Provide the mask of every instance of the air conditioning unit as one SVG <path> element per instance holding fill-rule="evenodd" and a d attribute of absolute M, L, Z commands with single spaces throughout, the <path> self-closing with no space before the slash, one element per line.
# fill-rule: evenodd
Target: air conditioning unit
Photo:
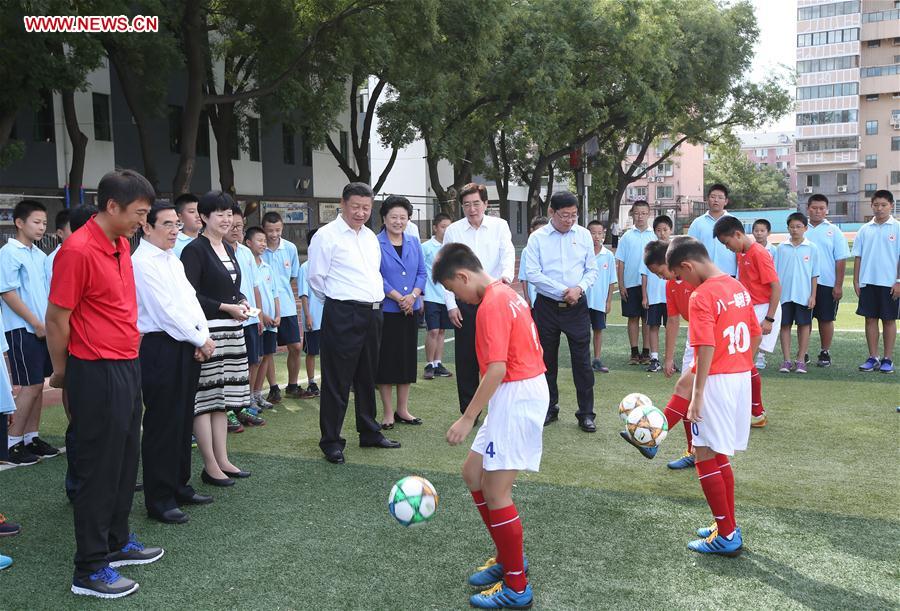
<path fill-rule="evenodd" d="M 900 118 L 896 118 L 898 119 L 892 119 L 891 124 L 892 128 L 896 130 L 900 128 Z"/>
<path fill-rule="evenodd" d="M 657 176 L 656 178 L 656 182 L 661 183 L 665 181 L 665 177 L 663 176 Z"/>
<path fill-rule="evenodd" d="M 842 193 L 846 193 L 847 191 L 847 186 L 845 185 L 840 185 L 842 186 L 837 186 L 837 192 Z"/>
<path fill-rule="evenodd" d="M 813 188 L 811 187 L 806 187 L 803 189 L 803 193 L 806 194 L 812 194 L 813 192 Z"/>

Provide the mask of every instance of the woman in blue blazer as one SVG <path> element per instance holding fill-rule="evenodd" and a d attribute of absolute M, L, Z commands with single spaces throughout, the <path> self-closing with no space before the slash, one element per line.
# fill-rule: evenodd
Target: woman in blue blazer
<path fill-rule="evenodd" d="M 423 253 L 419 241 L 414 237 L 404 233 L 413 210 L 408 198 L 391 195 L 381 205 L 380 213 L 384 225 L 378 237 L 381 248 L 381 264 L 380 269 L 384 284 L 385 299 L 383 303 L 383 327 L 379 363 L 376 379 L 384 409 L 382 428 L 393 428 L 395 421 L 405 424 L 417 425 L 423 422 L 409 413 L 408 402 L 410 384 L 416 382 L 417 370 L 417 343 L 418 329 L 416 313 L 423 308 L 422 294 L 426 284 L 426 273 Z M 393 405 L 392 392 L 396 384 L 397 390 L 396 411 Z"/>

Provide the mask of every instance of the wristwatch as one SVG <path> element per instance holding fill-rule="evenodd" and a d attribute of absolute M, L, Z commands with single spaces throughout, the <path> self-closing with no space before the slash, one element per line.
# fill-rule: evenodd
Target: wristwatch
<path fill-rule="evenodd" d="M 765 316 L 764 319 L 765 320 L 771 323 L 775 323 L 775 319 L 771 317 L 767 316 Z"/>

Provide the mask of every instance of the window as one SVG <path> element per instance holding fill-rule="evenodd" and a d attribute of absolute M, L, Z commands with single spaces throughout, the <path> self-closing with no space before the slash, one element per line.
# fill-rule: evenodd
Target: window
<path fill-rule="evenodd" d="M 805 60 L 797 62 L 797 72 L 800 74 L 854 68 L 858 66 L 858 56 L 854 55 L 847 55 L 843 56 L 809 60 Z"/>
<path fill-rule="evenodd" d="M 97 141 L 111 141 L 110 109 L 109 108 L 109 94 L 92 93 L 93 107 L 94 129 L 94 136 Z"/>
<path fill-rule="evenodd" d="M 656 169 L 657 176 L 673 176 L 674 172 L 674 166 L 672 162 L 667 161 L 659 164 Z"/>
<path fill-rule="evenodd" d="M 838 216 L 847 216 L 849 213 L 848 202 L 844 201 L 837 202 L 832 202 L 831 208 L 832 208 L 831 214 Z"/>
<path fill-rule="evenodd" d="M 169 133 L 169 149 L 171 153 L 180 154 L 181 134 L 182 106 L 170 105 L 168 109 Z"/>
<path fill-rule="evenodd" d="M 891 170 L 890 175 L 890 183 L 891 185 L 900 184 L 900 171 Z"/>
<path fill-rule="evenodd" d="M 294 132 L 292 127 L 282 123 L 282 133 L 283 161 L 285 165 L 295 165 L 295 145 Z"/>
<path fill-rule="evenodd" d="M 54 142 L 55 138 L 55 134 L 53 100 L 52 92 L 46 91 L 41 93 L 41 98 L 42 106 L 34 111 L 33 140 L 36 142 Z"/>
<path fill-rule="evenodd" d="M 820 187 L 820 175 L 816 174 L 810 174 L 806 176 L 806 187 Z"/>
<path fill-rule="evenodd" d="M 340 131 L 340 154 L 344 159 L 349 161 L 349 134 L 345 131 Z"/>
<path fill-rule="evenodd" d="M 776 148 L 776 156 L 778 157 L 787 156 L 789 153 L 789 148 L 787 147 L 780 147 Z"/>
<path fill-rule="evenodd" d="M 863 23 L 870 23 L 874 22 L 896 20 L 900 19 L 900 9 L 896 8 L 891 10 L 871 12 L 863 14 L 862 19 Z"/>
<path fill-rule="evenodd" d="M 628 190 L 628 198 L 632 200 L 638 200 L 642 199 L 646 200 L 648 195 L 648 187 L 630 187 Z"/>
<path fill-rule="evenodd" d="M 832 138 L 827 138 L 804 140 L 797 140 L 797 151 L 801 153 L 806 152 L 828 151 L 839 150 L 851 150 L 859 148 L 859 137 L 834 137 Z"/>
<path fill-rule="evenodd" d="M 804 87 L 797 88 L 797 99 L 800 100 L 824 98 L 858 95 L 858 82 L 841 83 Z"/>
<path fill-rule="evenodd" d="M 837 110 L 833 111 L 828 111 L 807 113 L 797 114 L 797 125 L 814 125 L 840 123 L 855 123 L 858 119 L 858 110 Z"/>
<path fill-rule="evenodd" d="M 860 4 L 859 0 L 846 1 L 801 8 L 798 11 L 798 20 L 800 21 L 856 13 L 860 12 Z"/>
<path fill-rule="evenodd" d="M 877 168 L 877 154 L 869 154 L 865 156 L 865 167 L 868 169 L 872 169 Z"/>
<path fill-rule="evenodd" d="M 849 28 L 845 29 L 817 32 L 797 35 L 797 47 L 819 46 L 821 45 L 855 41 L 859 39 L 859 28 Z"/>
<path fill-rule="evenodd" d="M 865 135 L 877 135 L 878 131 L 878 120 L 867 120 L 865 126 Z"/>
<path fill-rule="evenodd" d="M 766 162 L 759 162 L 756 164 L 756 168 L 759 170 L 763 168 L 768 167 L 769 164 Z"/>
<path fill-rule="evenodd" d="M 900 64 L 892 64 L 894 65 L 877 66 L 862 68 L 860 71 L 860 77 L 864 78 L 895 75 L 900 74 Z"/>
<path fill-rule="evenodd" d="M 880 40 L 869 40 L 867 43 L 867 48 L 879 48 L 880 46 Z"/>
<path fill-rule="evenodd" d="M 656 187 L 656 200 L 670 199 L 674 199 L 674 186 L 664 185 L 660 185 Z"/>
<path fill-rule="evenodd" d="M 754 153 L 756 157 L 766 157 L 768 152 L 768 150 L 763 148 L 761 149 L 755 149 Z"/>
<path fill-rule="evenodd" d="M 631 143 L 628 147 L 626 155 L 631 156 L 636 156 L 640 154 L 641 150 L 641 145 L 638 143 Z"/>
<path fill-rule="evenodd" d="M 304 131 L 302 143 L 302 161 L 304 166 L 312 167 L 313 163 L 313 148 L 311 144 L 311 137 L 308 131 Z"/>
<path fill-rule="evenodd" d="M 864 187 L 864 197 L 871 198 L 874 194 L 878 187 L 877 183 L 866 183 Z"/>
<path fill-rule="evenodd" d="M 790 163 L 788 162 L 777 161 L 775 165 L 776 169 L 785 171 L 790 169 Z"/>
<path fill-rule="evenodd" d="M 879 97 L 879 94 L 867 94 L 866 97 L 866 101 L 869 102 L 873 102 L 878 101 Z"/>
<path fill-rule="evenodd" d="M 847 186 L 848 182 L 848 174 L 844 172 L 836 173 L 836 185 L 840 187 L 841 186 Z"/>
<path fill-rule="evenodd" d="M 209 157 L 210 152 L 209 145 L 209 121 L 208 114 L 204 109 L 199 118 L 199 123 L 196 146 L 196 155 L 200 157 Z"/>
<path fill-rule="evenodd" d="M 255 117 L 250 117 L 248 120 L 248 134 L 249 154 L 250 160 L 258 162 L 261 160 L 260 153 L 260 125 L 259 118 Z"/>
<path fill-rule="evenodd" d="M 891 140 L 891 150 L 894 151 L 900 151 L 900 137 L 892 137 Z"/>
<path fill-rule="evenodd" d="M 668 151 L 672 144 L 670 138 L 664 138 L 659 141 L 656 147 L 656 151 L 658 155 L 661 155 Z"/>

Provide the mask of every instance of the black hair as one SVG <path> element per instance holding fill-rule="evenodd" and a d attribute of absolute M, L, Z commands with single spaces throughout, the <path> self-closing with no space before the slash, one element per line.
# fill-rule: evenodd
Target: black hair
<path fill-rule="evenodd" d="M 702 242 L 690 236 L 676 236 L 670 243 L 666 255 L 666 263 L 669 269 L 675 271 L 684 261 L 705 262 L 710 262 L 709 254 Z"/>
<path fill-rule="evenodd" d="M 887 200 L 889 203 L 894 204 L 894 199 L 893 195 L 890 190 L 880 190 L 876 190 L 871 199 L 873 203 L 875 199 L 879 198 Z"/>
<path fill-rule="evenodd" d="M 792 221 L 800 221 L 804 226 L 808 226 L 808 218 L 803 213 L 795 212 L 790 214 L 787 218 L 786 226 L 787 224 L 788 228 Z"/>
<path fill-rule="evenodd" d="M 713 237 L 717 239 L 720 237 L 729 237 L 734 235 L 738 232 L 744 233 L 744 225 L 738 218 L 731 215 L 724 215 L 715 222 L 713 230 Z"/>
<path fill-rule="evenodd" d="M 771 233 L 771 223 L 767 219 L 762 218 L 756 219 L 753 223 L 752 227 L 754 227 L 754 229 L 756 225 L 762 225 L 766 228 L 767 232 Z"/>
<path fill-rule="evenodd" d="M 46 206 L 38 201 L 25 199 L 16 204 L 13 211 L 13 221 L 20 219 L 24 221 L 28 219 L 32 213 L 42 211 L 46 213 Z"/>
<path fill-rule="evenodd" d="M 69 223 L 70 209 L 61 209 L 57 214 L 55 218 L 55 224 L 56 230 L 61 230 L 65 228 Z"/>
<path fill-rule="evenodd" d="M 531 221 L 529 226 L 532 231 L 536 229 L 549 223 L 549 219 L 544 216 L 535 216 Z"/>
<path fill-rule="evenodd" d="M 133 170 L 124 169 L 111 171 L 103 176 L 99 183 L 97 193 L 97 205 L 100 212 L 106 212 L 109 200 L 114 200 L 121 208 L 126 208 L 134 202 L 140 200 L 145 200 L 152 206 L 156 197 L 155 190 L 146 178 Z"/>
<path fill-rule="evenodd" d="M 374 199 L 374 193 L 372 189 L 368 184 L 361 182 L 350 182 L 343 189 L 341 199 L 346 202 L 353 196 L 360 196 Z"/>
<path fill-rule="evenodd" d="M 399 195 L 391 195 L 382 202 L 379 212 L 383 222 L 387 215 L 393 208 L 400 207 L 404 209 L 408 214 L 408 218 L 412 218 L 413 207 L 407 198 Z"/>
<path fill-rule="evenodd" d="M 655 218 L 651 227 L 655 230 L 658 225 L 662 224 L 666 224 L 670 229 L 674 229 L 674 225 L 672 219 L 667 215 L 660 215 Z"/>
<path fill-rule="evenodd" d="M 827 206 L 829 203 L 828 197 L 823 194 L 818 193 L 811 195 L 808 199 L 807 203 L 808 205 L 815 201 L 824 202 Z"/>
<path fill-rule="evenodd" d="M 157 220 L 159 213 L 165 210 L 175 210 L 174 205 L 167 203 L 157 202 L 152 205 L 150 210 L 147 216 L 147 222 L 151 227 L 155 227 L 155 224 Z"/>
<path fill-rule="evenodd" d="M 250 240 L 258 234 L 266 235 L 264 231 L 261 227 L 257 226 L 252 226 L 245 231 L 244 238 L 245 242 Z"/>
<path fill-rule="evenodd" d="M 309 231 L 306 236 L 307 246 L 310 246 L 314 235 L 315 235 L 318 230 L 318 228 Z"/>
<path fill-rule="evenodd" d="M 459 270 L 467 270 L 473 272 L 479 272 L 483 271 L 480 261 L 473 251 L 463 243 L 452 243 L 443 247 L 439 252 L 433 265 L 432 272 L 433 282 L 441 283 L 452 279 Z"/>
<path fill-rule="evenodd" d="M 97 206 L 90 204 L 84 204 L 82 205 L 71 209 L 69 219 L 69 223 L 70 229 L 73 233 L 79 229 L 91 219 L 95 215 L 99 212 L 99 208 Z"/>
<path fill-rule="evenodd" d="M 595 220 L 590 221 L 587 225 L 588 229 L 593 226 L 599 226 L 604 228 L 605 230 L 605 227 L 601 221 L 595 219 Z"/>
<path fill-rule="evenodd" d="M 707 198 L 713 191 L 720 190 L 725 196 L 727 200 L 729 193 L 727 187 L 720 183 L 713 183 L 709 188 L 707 192 Z"/>
<path fill-rule="evenodd" d="M 283 219 L 278 212 L 271 211 L 264 214 L 261 220 L 261 225 L 279 223 L 283 223 Z"/>
<path fill-rule="evenodd" d="M 442 212 L 435 215 L 432 222 L 433 227 L 438 225 L 445 220 L 453 221 L 450 215 Z"/>
<path fill-rule="evenodd" d="M 242 218 L 244 217 L 243 210 L 236 204 L 234 204 L 231 208 L 232 214 L 235 215 L 241 216 Z"/>
<path fill-rule="evenodd" d="M 575 206 L 578 207 L 578 200 L 576 196 L 569 191 L 560 191 L 552 194 L 549 205 L 550 209 L 554 211 Z"/>
<path fill-rule="evenodd" d="M 219 190 L 217 191 L 210 191 L 200 197 L 198 204 L 198 212 L 202 215 L 208 217 L 213 213 L 217 211 L 231 211 L 235 204 L 231 195 L 225 192 Z"/>
<path fill-rule="evenodd" d="M 174 202 L 176 213 L 181 214 L 187 204 L 199 202 L 199 198 L 195 194 L 191 193 L 183 193 L 176 198 Z"/>
<path fill-rule="evenodd" d="M 644 255 L 643 259 L 644 265 L 648 267 L 652 265 L 662 266 L 666 264 L 666 256 L 669 245 L 669 241 L 656 240 L 646 243 L 644 249 Z"/>
<path fill-rule="evenodd" d="M 649 203 L 645 200 L 636 200 L 632 205 L 632 211 L 635 207 L 642 206 L 648 208 L 649 211 L 650 207 Z"/>

